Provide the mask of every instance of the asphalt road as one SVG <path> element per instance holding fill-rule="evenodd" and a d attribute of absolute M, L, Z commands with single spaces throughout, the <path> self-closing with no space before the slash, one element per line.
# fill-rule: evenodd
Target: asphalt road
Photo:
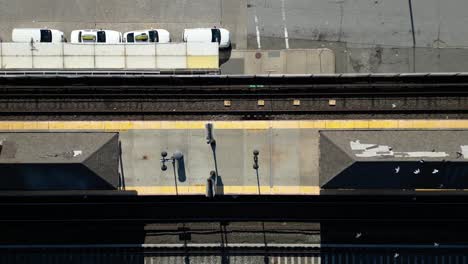
<path fill-rule="evenodd" d="M 464 0 L 321 0 L 314 1 L 306 0 L 139 0 L 135 1 L 117 0 L 0 0 L 0 40 L 11 41 L 11 30 L 16 27 L 46 27 L 59 29 L 69 35 L 71 30 L 87 28 L 103 28 L 124 31 L 147 28 L 164 28 L 170 30 L 173 41 L 181 41 L 183 28 L 221 26 L 230 30 L 234 49 L 330 48 L 335 52 L 336 62 L 336 72 L 431 72 L 468 71 L 468 53 L 463 48 L 468 46 L 468 32 L 466 10 L 468 10 L 468 1 Z M 414 31 L 411 22 L 410 1 L 412 4 Z M 413 41 L 417 49 L 413 49 Z"/>
<path fill-rule="evenodd" d="M 165 0 L 138 0 L 134 1 L 118 0 L 16 0 L 0 0 L 0 35 L 4 41 L 9 41 L 11 29 L 15 27 L 37 27 L 44 26 L 61 29 L 67 33 L 76 28 L 106 28 L 124 31 L 141 28 L 158 27 L 166 28 L 172 32 L 174 40 L 180 40 L 182 29 L 188 27 L 222 25 L 230 29 L 234 33 L 233 38 L 241 47 L 245 45 L 247 34 L 256 40 L 257 28 L 261 44 L 274 47 L 284 48 L 286 44 L 285 37 L 286 31 L 290 46 L 311 46 L 307 41 L 319 41 L 342 42 L 357 45 L 377 44 L 386 46 L 409 47 L 413 45 L 409 5 L 407 0 L 321 0 L 317 1 L 303 0 Z M 468 2 L 464 0 L 412 0 L 416 41 L 417 47 L 468 47 L 468 28 L 466 27 Z"/>

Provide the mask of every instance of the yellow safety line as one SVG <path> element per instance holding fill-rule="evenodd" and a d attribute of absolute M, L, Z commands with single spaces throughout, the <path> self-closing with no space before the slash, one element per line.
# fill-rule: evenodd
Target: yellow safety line
<path fill-rule="evenodd" d="M 320 187 L 318 186 L 260 186 L 260 193 L 263 195 L 320 195 Z M 125 191 L 135 191 L 139 195 L 176 195 L 176 188 L 173 186 L 127 186 Z M 223 189 L 225 195 L 254 195 L 258 194 L 258 186 L 224 186 Z M 177 190 L 179 195 L 206 195 L 206 187 L 202 185 L 197 185 L 195 186 L 178 186 Z M 415 189 L 416 192 L 443 192 L 464 191 L 468 191 L 464 189 Z M 359 190 L 354 190 L 355 191 L 361 191 Z"/>
<path fill-rule="evenodd" d="M 276 186 L 272 187 L 268 186 L 260 186 L 260 193 L 267 195 L 318 195 L 321 189 L 317 186 Z M 125 191 L 136 191 L 138 195 L 176 195 L 176 188 L 173 186 L 127 186 Z M 235 195 L 239 195 L 258 194 L 258 186 L 224 186 L 223 188 L 224 194 Z M 205 195 L 206 191 L 206 187 L 202 185 L 198 185 L 196 186 L 178 186 L 177 189 L 179 195 Z"/>
<path fill-rule="evenodd" d="M 415 189 L 415 191 L 422 192 L 447 192 L 460 191 L 458 192 L 462 191 L 465 192 L 463 191 L 468 191 L 467 189 Z"/>
<path fill-rule="evenodd" d="M 289 121 L 0 121 L 0 130 L 4 131 L 33 130 L 49 131 L 74 130 L 124 131 L 129 130 L 160 129 L 204 129 L 205 124 L 209 122 L 213 123 L 216 129 L 246 129 L 250 130 L 281 129 L 468 129 L 468 120 L 393 120 L 389 119 L 387 120 L 311 120 Z"/>

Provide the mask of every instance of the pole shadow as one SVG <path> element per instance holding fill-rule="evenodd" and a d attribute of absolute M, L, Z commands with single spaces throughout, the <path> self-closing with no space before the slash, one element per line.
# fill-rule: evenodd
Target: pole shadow
<path fill-rule="evenodd" d="M 210 143 L 210 144 L 213 155 L 214 162 L 215 168 L 214 183 L 215 191 L 215 195 L 224 195 L 224 186 L 222 178 L 219 173 L 218 168 L 216 146 L 216 142 L 214 141 Z"/>
<path fill-rule="evenodd" d="M 118 145 L 119 147 L 119 165 L 120 169 L 119 180 L 119 185 L 123 191 L 124 189 L 125 191 L 125 182 L 124 169 L 123 165 L 122 150 L 121 142 L 120 140 Z"/>
<path fill-rule="evenodd" d="M 179 159 L 177 159 L 176 164 L 177 162 L 177 167 L 176 165 L 178 180 L 181 182 L 185 182 L 187 178 L 186 176 L 185 165 L 184 157 L 183 156 Z"/>

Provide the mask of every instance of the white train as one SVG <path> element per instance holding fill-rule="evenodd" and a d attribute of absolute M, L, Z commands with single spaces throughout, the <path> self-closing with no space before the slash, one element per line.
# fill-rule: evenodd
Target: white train
<path fill-rule="evenodd" d="M 163 29 L 149 29 L 145 30 L 142 30 L 126 32 L 124 33 L 124 37 L 123 39 L 125 43 L 143 43 L 141 44 L 150 43 L 168 43 L 172 40 L 170 38 L 170 34 L 167 30 Z"/>
<path fill-rule="evenodd" d="M 183 41 L 188 43 L 193 42 L 200 42 L 204 43 L 211 42 L 218 42 L 220 48 L 227 48 L 231 46 L 230 37 L 230 32 L 223 28 L 219 28 L 213 27 L 215 28 L 197 28 L 185 29 L 183 35 Z"/>
<path fill-rule="evenodd" d="M 78 44 L 107 44 L 130 43 L 167 43 L 171 42 L 170 33 L 164 29 L 149 29 L 139 30 L 122 33 L 114 30 L 96 29 L 79 29 L 71 32 L 70 42 Z M 214 27 L 212 28 L 195 28 L 185 29 L 183 33 L 183 41 L 189 43 L 210 43 L 217 42 L 220 48 L 228 48 L 231 46 L 230 33 L 227 29 Z M 12 33 L 12 42 L 52 42 L 54 43 L 67 41 L 64 37 L 64 33 L 56 29 L 38 28 L 15 28 Z"/>
<path fill-rule="evenodd" d="M 58 30 L 45 28 L 15 28 L 12 32 L 12 42 L 34 42 L 55 43 L 64 42 L 64 33 Z"/>
<path fill-rule="evenodd" d="M 84 29 L 82 30 L 75 30 L 71 32 L 70 42 L 75 44 L 79 43 L 86 44 L 88 43 L 93 44 L 97 43 L 112 44 L 117 44 L 122 42 L 122 35 L 120 32 L 112 30 L 92 29 Z"/>

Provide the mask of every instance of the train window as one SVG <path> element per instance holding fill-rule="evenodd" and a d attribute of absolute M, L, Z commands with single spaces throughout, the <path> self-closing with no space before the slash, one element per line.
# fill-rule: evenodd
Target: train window
<path fill-rule="evenodd" d="M 82 35 L 81 38 L 83 42 L 96 42 L 96 36 L 88 34 L 89 35 Z"/>
<path fill-rule="evenodd" d="M 106 41 L 106 35 L 105 31 L 98 31 L 97 34 L 97 42 L 100 43 L 105 43 Z"/>
<path fill-rule="evenodd" d="M 153 31 L 149 31 L 149 36 L 150 42 L 159 42 L 159 36 L 157 31 L 155 30 L 151 30 Z"/>
<path fill-rule="evenodd" d="M 40 42 L 52 42 L 52 34 L 51 30 L 43 29 L 41 29 L 40 32 L 40 38 L 41 36 Z"/>
<path fill-rule="evenodd" d="M 83 32 L 79 31 L 78 36 L 78 42 L 81 43 L 82 41 L 82 33 Z"/>
<path fill-rule="evenodd" d="M 148 35 L 145 33 L 141 33 L 143 34 L 140 34 L 136 36 L 135 37 L 135 42 L 147 42 L 148 40 Z"/>
<path fill-rule="evenodd" d="M 221 34 L 219 29 L 215 28 L 214 28 L 212 29 L 211 30 L 212 34 L 212 38 L 211 42 L 216 42 L 220 43 L 221 41 Z"/>
<path fill-rule="evenodd" d="M 135 42 L 134 39 L 134 33 L 130 33 L 128 34 L 127 35 L 127 42 L 131 43 Z"/>

